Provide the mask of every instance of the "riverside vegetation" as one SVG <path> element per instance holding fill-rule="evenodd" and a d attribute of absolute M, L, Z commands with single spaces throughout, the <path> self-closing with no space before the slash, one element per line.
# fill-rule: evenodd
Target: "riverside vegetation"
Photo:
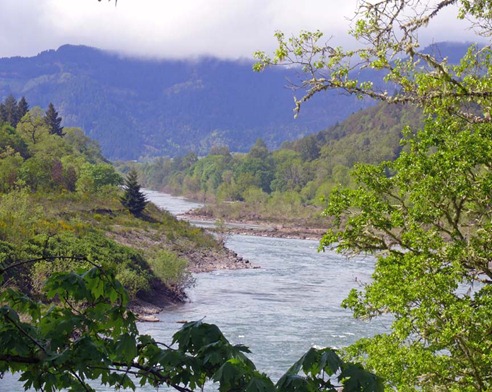
<path fill-rule="evenodd" d="M 232 258 L 212 237 L 201 230 L 175 220 L 170 214 L 149 204 L 143 214 L 139 209 L 139 219 L 126 211 L 134 212 L 135 206 L 120 203 L 120 186 L 123 182 L 122 176 L 102 157 L 98 145 L 77 128 L 62 128 L 56 124 L 51 128 L 49 118 L 54 109 L 51 104 L 45 115 L 39 107 L 20 113 L 21 102 L 9 96 L 2 105 L 6 120 L 0 128 L 1 217 L 0 232 L 4 260 L 40 259 L 40 261 L 21 265 L 4 277 L 10 286 L 24 288 L 29 294 L 38 295 L 45 279 L 53 272 L 79 268 L 79 264 L 69 260 L 50 260 L 58 255 L 82 255 L 91 254 L 106 266 L 117 269 L 117 277 L 128 291 L 132 300 L 140 296 L 153 297 L 148 294 L 157 289 L 165 291 L 169 298 L 183 298 L 185 287 L 191 283 L 190 271 L 199 270 L 197 254 L 208 253 L 217 258 Z M 43 263 L 42 258 L 51 259 Z"/>
<path fill-rule="evenodd" d="M 280 150 L 270 151 L 260 138 L 247 154 L 231 153 L 226 146 L 212 148 L 208 155 L 199 159 L 194 153 L 178 158 L 159 158 L 143 163 L 132 164 L 118 163 L 120 167 L 127 170 L 129 166 L 137 169 L 142 182 L 146 187 L 186 196 L 192 199 L 206 201 L 206 206 L 191 213 L 205 219 L 250 222 L 260 222 L 281 228 L 272 235 L 282 235 L 282 229 L 291 234 L 320 237 L 327 225 L 327 219 L 320 214 L 328 202 L 330 193 L 339 186 L 353 187 L 355 183 L 349 173 L 356 163 L 375 164 L 397 158 L 402 150 L 400 142 L 404 127 L 416 130 L 422 123 L 423 116 L 419 108 L 400 105 L 389 105 L 383 103 L 354 114 L 344 121 L 319 133 L 305 137 L 293 142 L 285 142 Z"/>
<path fill-rule="evenodd" d="M 222 390 L 236 389 L 258 391 L 278 388 L 267 376 L 258 372 L 246 355 L 247 347 L 231 345 L 216 326 L 200 322 L 190 322 L 174 335 L 175 348 L 138 333 L 136 312 L 142 310 L 142 300 L 150 300 L 161 306 L 167 302 L 184 300 L 184 288 L 192 283 L 190 271 L 204 271 L 216 268 L 248 268 L 250 264 L 232 254 L 209 234 L 175 218 L 145 201 L 133 172 L 128 173 L 124 193 L 120 187 L 124 179 L 101 155 L 98 145 L 86 137 L 80 129 L 60 127 L 61 120 L 52 104 L 45 113 L 37 107 L 28 110 L 27 100 L 9 96 L 0 106 L 0 171 L 1 175 L 0 214 L 0 372 L 18 372 L 25 388 L 47 391 L 66 389 L 77 391 L 93 390 L 92 380 L 117 388 L 135 388 L 135 384 L 168 385 L 182 392 L 202 388 L 207 379 L 218 382 Z M 278 383 L 278 387 L 293 390 L 320 385 L 330 388 L 336 381 L 354 390 L 365 384 L 373 390 L 381 385 L 379 379 L 354 364 L 344 361 L 333 349 L 310 349 Z"/>
<path fill-rule="evenodd" d="M 326 223 L 327 231 L 321 241 L 321 249 L 335 249 L 346 254 L 372 254 L 377 259 L 372 282 L 351 292 L 343 304 L 359 318 L 372 319 L 384 315 L 392 315 L 393 321 L 387 333 L 361 340 L 345 350 L 346 359 L 358 362 L 384 379 L 385 389 L 402 391 L 491 391 L 492 331 L 492 256 L 490 242 L 492 235 L 492 116 L 492 51 L 490 46 L 492 1 L 438 0 L 431 1 L 383 0 L 378 2 L 360 1 L 351 34 L 364 45 L 351 51 L 329 43 L 320 31 L 304 32 L 291 38 L 277 31 L 278 49 L 271 55 L 258 51 L 256 70 L 279 65 L 294 67 L 305 73 L 297 87 L 296 112 L 312 97 L 334 89 L 378 100 L 387 105 L 403 105 L 404 110 L 418 110 L 420 122 L 399 128 L 398 146 L 378 164 L 356 163 L 350 182 L 340 181 L 341 186 L 327 190 L 328 202 L 322 212 L 331 219 Z M 477 44 L 471 44 L 459 61 L 451 62 L 437 46 L 422 52 L 419 40 L 444 11 L 455 12 L 458 26 L 468 25 L 476 34 Z M 272 170 L 259 165 L 253 189 L 260 199 L 278 198 Z M 193 172 L 187 172 L 183 178 L 212 179 L 198 184 L 208 192 L 214 182 L 240 175 L 240 163 L 235 172 L 223 178 L 198 170 L 201 166 L 199 159 Z M 353 77 L 361 69 L 371 69 L 382 73 L 387 84 L 383 86 Z M 203 159 L 209 166 L 220 159 L 213 155 Z M 270 155 L 271 163 L 276 155 L 297 153 L 281 150 Z M 236 160 L 253 164 L 254 155 Z M 307 183 L 298 188 L 309 195 Z M 290 169 L 307 167 L 302 165 L 289 164 Z M 314 171 L 323 169 L 323 164 L 313 167 Z M 293 198 L 301 199 L 301 194 L 291 194 Z"/>

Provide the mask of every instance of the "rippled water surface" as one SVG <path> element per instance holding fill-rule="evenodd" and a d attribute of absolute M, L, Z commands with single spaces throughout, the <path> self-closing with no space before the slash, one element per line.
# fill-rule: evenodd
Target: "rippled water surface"
<path fill-rule="evenodd" d="M 366 323 L 353 319 L 350 312 L 341 308 L 340 304 L 351 288 L 369 279 L 373 264 L 371 259 L 346 259 L 330 252 L 317 253 L 317 241 L 281 239 L 245 236 L 232 236 L 227 243 L 229 247 L 262 268 L 249 270 L 231 271 L 220 271 L 197 275 L 196 287 L 189 292 L 190 302 L 167 310 L 160 315 L 161 323 L 141 325 L 141 330 L 156 336 L 165 336 L 178 327 L 178 322 L 184 320 L 195 320 L 204 318 L 207 322 L 216 323 L 231 342 L 246 344 L 253 352 L 251 356 L 259 369 L 277 378 L 312 345 L 338 347 L 347 345 L 364 336 L 369 336 L 384 329 L 385 325 L 381 323 Z"/>

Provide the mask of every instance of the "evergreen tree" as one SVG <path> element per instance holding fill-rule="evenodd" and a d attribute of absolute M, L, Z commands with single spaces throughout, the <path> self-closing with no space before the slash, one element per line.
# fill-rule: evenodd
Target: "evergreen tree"
<path fill-rule="evenodd" d="M 17 105 L 17 117 L 19 122 L 26 113 L 27 115 L 28 109 L 29 111 L 29 106 L 25 98 L 26 97 L 21 97 Z"/>
<path fill-rule="evenodd" d="M 134 169 L 129 172 L 124 184 L 125 192 L 123 196 L 122 196 L 120 200 L 123 206 L 127 208 L 132 214 L 136 216 L 140 215 L 147 205 L 148 201 L 143 193 L 140 189 L 141 188 L 138 182 L 137 173 Z"/>
<path fill-rule="evenodd" d="M 54 105 L 50 102 L 44 118 L 46 123 L 47 124 L 49 128 L 50 134 L 52 134 L 60 136 L 64 136 L 63 128 L 61 125 L 62 118 L 58 116 L 58 112 L 55 109 Z"/>
<path fill-rule="evenodd" d="M 6 118 L 7 118 L 6 113 L 6 109 L 4 103 L 0 103 L 0 123 L 3 123 L 7 121 Z"/>
<path fill-rule="evenodd" d="M 16 127 L 19 121 L 17 106 L 17 101 L 13 95 L 9 95 L 5 100 L 4 103 L 5 117 L 5 121 L 9 123 L 14 127 Z"/>

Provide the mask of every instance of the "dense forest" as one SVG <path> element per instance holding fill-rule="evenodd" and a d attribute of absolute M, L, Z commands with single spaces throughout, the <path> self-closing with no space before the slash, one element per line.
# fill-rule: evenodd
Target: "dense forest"
<path fill-rule="evenodd" d="M 143 184 L 149 188 L 160 189 L 209 202 L 200 212 L 215 218 L 247 220 L 266 220 L 278 223 L 326 227 L 326 219 L 321 216 L 322 207 L 326 205 L 331 191 L 337 187 L 347 187 L 353 185 L 349 172 L 356 163 L 369 163 L 373 164 L 396 159 L 402 150 L 401 140 L 403 131 L 406 127 L 411 134 L 422 124 L 422 114 L 414 107 L 399 105 L 380 104 L 354 114 L 344 121 L 316 134 L 283 144 L 282 148 L 270 152 L 263 140 L 259 138 L 248 153 L 231 153 L 227 146 L 215 146 L 205 158 L 192 153 L 178 158 L 157 158 L 148 162 L 134 165 L 138 168 Z"/>
<path fill-rule="evenodd" d="M 25 58 L 17 57 L 0 59 L 0 100 L 11 94 L 18 96 L 24 95 L 34 105 L 46 107 L 51 100 L 61 113 L 65 126 L 81 126 L 89 136 L 98 141 L 107 159 L 139 159 L 164 155 L 177 156 L 192 152 L 200 155 L 207 154 L 210 148 L 218 144 L 228 144 L 233 151 L 247 152 L 257 138 L 262 137 L 270 148 L 277 148 L 284 140 L 293 140 L 341 120 L 372 103 L 334 92 L 315 100 L 304 108 L 302 116 L 295 119 L 292 113 L 292 90 L 288 88 L 289 80 L 296 80 L 296 70 L 278 69 L 259 74 L 252 72 L 252 60 L 227 61 L 214 58 L 201 58 L 196 60 L 156 60 L 126 57 L 86 46 L 64 45 L 56 50 L 45 51 L 33 57 Z"/>

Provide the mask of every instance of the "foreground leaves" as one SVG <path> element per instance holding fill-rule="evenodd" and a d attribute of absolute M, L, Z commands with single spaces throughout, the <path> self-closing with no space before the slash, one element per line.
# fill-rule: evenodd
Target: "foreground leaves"
<path fill-rule="evenodd" d="M 256 369 L 254 363 L 247 358 L 248 348 L 242 345 L 232 345 L 216 326 L 199 321 L 187 323 L 174 335 L 172 343 L 176 348 L 157 342 L 151 336 L 138 334 L 134 315 L 126 309 L 128 298 L 124 289 L 111 273 L 97 266 L 79 271 L 53 274 L 46 282 L 44 291 L 53 304 L 44 305 L 13 289 L 4 289 L 0 295 L 0 361 L 0 372 L 18 372 L 25 389 L 32 388 L 45 391 L 67 389 L 75 391 L 94 391 L 94 381 L 111 387 L 136 389 L 137 385 L 170 386 L 179 391 L 200 390 L 207 383 L 216 382 L 220 391 L 245 391 L 249 392 L 334 390 L 343 386 L 345 391 L 380 391 L 381 381 L 357 365 L 345 363 L 333 349 L 310 349 L 275 385 L 269 377 Z"/>

